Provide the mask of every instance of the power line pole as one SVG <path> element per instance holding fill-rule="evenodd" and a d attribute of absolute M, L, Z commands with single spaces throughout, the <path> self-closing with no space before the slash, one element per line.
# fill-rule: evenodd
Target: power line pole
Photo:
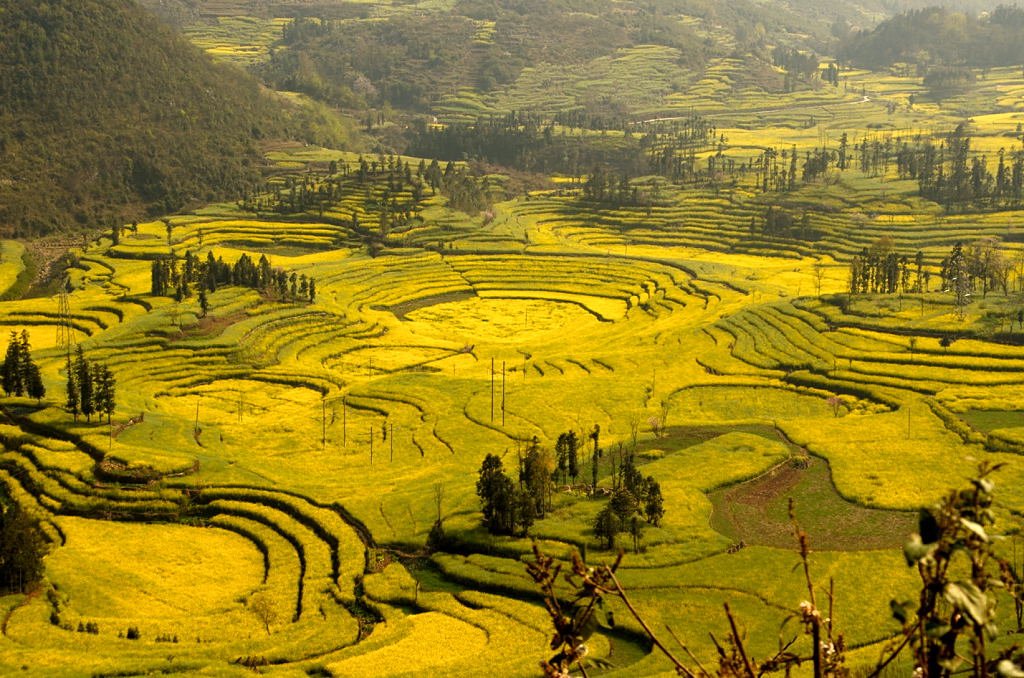
<path fill-rule="evenodd" d="M 493 423 L 494 419 L 495 377 L 494 360 L 493 356 L 491 360 L 490 377 L 490 385 L 491 407 L 490 421 Z"/>
<path fill-rule="evenodd" d="M 505 394 L 506 372 L 506 368 L 505 361 L 503 361 L 501 374 L 502 378 L 501 391 L 501 403 L 502 423 L 502 427 L 506 426 L 505 425 Z"/>
<path fill-rule="evenodd" d="M 322 449 L 326 449 L 326 396 L 323 396 L 321 401 L 322 409 Z"/>
<path fill-rule="evenodd" d="M 347 401 L 345 396 L 342 397 L 343 407 L 343 447 L 347 447 Z"/>
<path fill-rule="evenodd" d="M 394 446 L 394 427 L 393 422 L 390 426 L 390 457 L 389 461 L 393 462 Z"/>

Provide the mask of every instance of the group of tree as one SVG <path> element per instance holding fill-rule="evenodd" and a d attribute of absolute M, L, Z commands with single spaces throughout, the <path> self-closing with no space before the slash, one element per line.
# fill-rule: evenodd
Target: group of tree
<path fill-rule="evenodd" d="M 46 395 L 45 386 L 42 380 L 39 368 L 32 359 L 28 331 L 23 329 L 19 337 L 16 331 L 11 332 L 7 349 L 0 373 L 0 379 L 4 391 L 7 396 L 26 396 L 40 400 Z"/>
<path fill-rule="evenodd" d="M 751 217 L 750 229 L 752 233 L 758 233 L 771 238 L 791 238 L 805 240 L 811 240 L 815 238 L 818 232 L 812 229 L 810 213 L 804 209 L 798 218 L 784 208 L 770 204 L 765 210 L 763 218 L 759 219 L 755 216 Z"/>
<path fill-rule="evenodd" d="M 820 76 L 835 77 L 834 85 L 838 84 L 838 71 L 833 64 L 823 72 L 819 70 L 820 58 L 812 51 L 803 51 L 778 45 L 771 53 L 773 65 L 785 70 L 784 87 L 785 92 L 794 91 L 800 83 L 807 83 Z"/>
<path fill-rule="evenodd" d="M 624 118 L 562 114 L 545 115 L 514 111 L 503 116 L 480 117 L 472 123 L 454 123 L 443 126 L 422 125 L 412 137 L 409 148 L 412 154 L 444 160 L 473 160 L 526 172 L 546 175 L 557 174 L 579 177 L 596 166 L 606 168 L 607 173 L 631 178 L 655 174 L 683 183 L 692 183 L 708 179 L 725 169 L 712 160 L 709 166 L 697 155 L 716 148 L 717 130 L 707 119 L 695 114 L 665 121 L 638 123 Z M 575 124 L 597 124 L 602 134 L 576 133 L 570 127 Z M 611 130 L 621 133 L 613 135 L 604 133 Z"/>
<path fill-rule="evenodd" d="M 913 262 L 905 255 L 901 256 L 895 251 L 893 239 L 883 236 L 852 258 L 850 266 L 849 289 L 852 294 L 890 294 L 928 291 L 930 279 L 930 272 L 924 269 L 924 258 L 922 250 L 916 253 Z"/>
<path fill-rule="evenodd" d="M 580 473 L 580 453 L 584 446 L 574 431 L 560 434 L 555 446 L 555 456 L 542 449 L 535 437 L 525 454 L 519 456 L 517 478 L 512 478 L 506 473 L 501 457 L 489 453 L 480 467 L 476 488 L 481 504 L 484 524 L 491 534 L 526 535 L 536 520 L 542 519 L 550 509 L 554 481 L 572 479 L 574 483 Z M 624 454 L 620 465 L 612 474 L 612 495 L 607 505 L 599 512 L 593 528 L 595 536 L 608 548 L 613 548 L 618 533 L 629 530 L 637 547 L 645 524 L 659 526 L 664 514 L 663 498 L 658 482 L 651 476 L 644 477 L 637 468 L 632 454 Z M 591 458 L 595 489 L 601 455 L 598 446 L 599 427 L 590 436 L 595 445 Z"/>
<path fill-rule="evenodd" d="M 506 474 L 501 458 L 489 453 L 483 461 L 476 486 L 477 493 L 482 505 L 484 523 L 490 533 L 509 535 L 520 533 L 525 537 L 535 521 L 544 517 L 551 507 L 551 498 L 553 487 L 554 463 L 550 453 L 543 451 L 535 439 L 519 459 L 517 477 L 515 481 Z"/>
<path fill-rule="evenodd" d="M 1024 272 L 1024 257 L 1013 261 L 1008 257 L 999 240 L 992 238 L 986 238 L 967 244 L 958 242 L 953 245 L 948 256 L 941 260 L 939 269 L 940 291 L 953 293 L 956 312 L 962 317 L 973 296 L 979 291 L 983 298 L 991 291 L 1000 289 L 1005 296 L 1010 293 L 1013 274 L 1016 269 L 1018 280 Z M 850 265 L 850 292 L 854 294 L 888 294 L 929 292 L 931 272 L 925 269 L 923 251 L 918 251 L 912 260 L 895 252 L 892 238 L 882 237 L 853 258 Z"/>
<path fill-rule="evenodd" d="M 193 285 L 198 288 L 199 298 L 203 313 L 208 310 L 207 293 L 215 291 L 221 286 L 234 285 L 275 294 L 281 298 L 314 302 L 317 295 L 316 280 L 303 274 L 289 273 L 282 269 L 272 268 L 265 254 L 256 263 L 244 252 L 234 264 L 225 263 L 223 258 L 215 258 L 210 251 L 205 260 L 188 251 L 183 259 L 174 258 L 154 260 L 151 265 L 151 293 L 155 296 L 173 296 L 179 302 L 192 296 Z"/>
<path fill-rule="evenodd" d="M 645 522 L 655 527 L 659 526 L 664 515 L 664 503 L 659 483 L 651 476 L 644 477 L 636 467 L 633 454 L 627 454 L 613 483 L 613 492 L 606 506 L 602 508 L 595 518 L 593 528 L 595 535 L 607 549 L 614 549 L 619 532 L 628 532 L 632 538 L 634 550 L 638 550 Z"/>
<path fill-rule="evenodd" d="M 942 136 L 939 143 L 920 135 L 910 138 L 896 136 L 866 137 L 852 143 L 847 133 L 842 134 L 836 147 L 822 147 L 805 151 L 801 157 L 795 149 L 767 149 L 749 163 L 730 166 L 719 162 L 719 168 L 736 178 L 752 173 L 754 186 L 764 193 L 793 191 L 803 185 L 824 177 L 831 171 L 841 172 L 852 168 L 872 176 L 884 176 L 894 169 L 900 178 L 917 181 L 921 196 L 938 203 L 948 211 L 1017 208 L 1024 203 L 1024 151 L 999 149 L 994 164 L 986 154 L 973 151 L 966 125 L 961 123 L 952 131 Z"/>
<path fill-rule="evenodd" d="M 972 208 L 983 209 L 1019 207 L 1024 199 L 1024 154 L 1020 150 L 1007 153 L 1000 148 L 995 174 L 990 169 L 987 155 L 971 152 L 971 140 L 965 125 L 961 123 L 936 146 L 928 139 L 915 144 L 903 143 L 895 151 L 897 169 L 901 177 L 918 180 L 921 195 L 942 205 L 948 211 L 964 211 Z"/>
<path fill-rule="evenodd" d="M 880 23 L 873 29 L 851 33 L 838 50 L 840 59 L 860 67 L 879 69 L 901 62 L 915 64 L 926 70 L 936 67 L 951 67 L 988 68 L 1002 66 L 1016 66 L 1024 62 L 1024 44 L 1020 39 L 1020 32 L 1024 27 L 1024 10 L 1018 7 L 1005 5 L 983 14 L 960 12 L 937 6 L 914 10 L 895 16 Z"/>
<path fill-rule="evenodd" d="M 260 216 L 265 213 L 292 214 L 314 211 L 322 217 L 329 206 L 337 204 L 343 197 L 351 199 L 355 189 L 364 194 L 363 213 L 380 212 L 383 231 L 391 226 L 402 227 L 410 221 L 418 210 L 428 183 L 426 162 L 421 160 L 415 171 L 412 163 L 394 155 L 367 158 L 361 155 L 351 166 L 346 160 L 329 162 L 326 173 L 309 171 L 302 176 L 248 188 L 238 203 L 240 208 Z M 359 228 L 358 213 L 353 212 L 353 227 Z M 435 192 L 440 182 L 430 184 Z M 366 190 L 368 184 L 372 184 L 371 190 Z"/>
<path fill-rule="evenodd" d="M 43 572 L 43 558 L 46 549 L 36 521 L 22 508 L 15 502 L 0 493 L 0 593 L 20 593 L 28 590 L 41 579 Z"/>
<path fill-rule="evenodd" d="M 611 175 L 604 166 L 598 165 L 592 170 L 582 188 L 581 196 L 584 200 L 606 204 L 613 207 L 650 205 L 652 201 L 651 196 L 632 183 L 627 175 L 622 174 L 618 177 Z"/>
<path fill-rule="evenodd" d="M 68 411 L 72 413 L 76 422 L 80 413 L 89 421 L 94 414 L 98 416 L 106 415 L 108 424 L 116 407 L 116 384 L 114 376 L 108 367 L 102 363 L 88 360 L 84 355 L 82 347 L 78 345 L 75 360 L 69 355 L 66 362 L 66 404 Z"/>
<path fill-rule="evenodd" d="M 1009 294 L 1011 274 L 1015 266 L 1006 256 L 999 241 L 993 238 L 986 238 L 964 246 L 960 241 L 954 244 L 948 257 L 943 258 L 940 265 L 940 273 L 943 291 L 953 293 L 956 312 L 960 319 L 965 318 L 966 310 L 976 292 L 980 291 L 983 298 L 992 290 L 1001 289 L 1004 295 Z M 996 313 L 989 316 L 1001 323 L 1006 319 L 1005 315 Z M 1016 315 L 1018 322 L 1024 323 L 1024 314 L 1018 311 Z M 1018 258 L 1017 266 L 1024 263 Z M 1012 326 L 1013 314 L 1009 314 L 1011 321 Z M 1022 273 L 1018 268 L 1018 279 Z"/>

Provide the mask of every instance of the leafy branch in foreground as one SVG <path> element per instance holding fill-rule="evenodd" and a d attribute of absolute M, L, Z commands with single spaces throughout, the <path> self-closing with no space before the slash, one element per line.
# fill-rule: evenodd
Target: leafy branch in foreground
<path fill-rule="evenodd" d="M 902 631 L 889 641 L 868 678 L 875 678 L 908 648 L 913 656 L 914 678 L 948 678 L 954 674 L 1024 678 L 1019 644 L 993 649 L 998 630 L 995 624 L 996 591 L 1002 590 L 1020 604 L 1024 586 L 1011 564 L 995 552 L 996 537 L 988 534 L 996 519 L 992 509 L 994 484 L 988 477 L 1001 466 L 982 464 L 968 488 L 951 491 L 938 505 L 920 512 L 919 529 L 903 546 L 908 565 L 917 567 L 922 581 L 918 601 L 891 602 L 893 617 L 902 624 Z M 799 635 L 784 643 L 781 635 L 777 654 L 759 661 L 749 655 L 728 602 L 723 605 L 728 625 L 724 644 L 711 635 L 718 653 L 718 670 L 708 670 L 666 624 L 665 629 L 692 664 L 687 666 L 665 645 L 634 605 L 616 575 L 623 559 L 622 551 L 612 565 L 588 566 L 576 552 L 563 578 L 563 565 L 534 547 L 534 560 L 526 569 L 540 588 L 555 630 L 550 647 L 557 653 L 540 664 L 546 678 L 567 678 L 575 667 L 586 678 L 587 641 L 599 627 L 611 628 L 615 623 L 605 598 L 618 598 L 659 651 L 671 662 L 677 675 L 689 678 L 756 678 L 779 670 L 788 673 L 795 667 L 810 662 L 815 678 L 847 678 L 844 637 L 833 628 L 834 583 L 828 582 L 826 614 L 819 607 L 820 593 L 812 578 L 809 540 L 796 521 L 792 499 L 789 506 L 808 594 L 788 620 L 799 620 L 811 646 L 801 652 L 795 649 Z M 564 603 L 555 590 L 561 576 L 572 591 Z"/>
<path fill-rule="evenodd" d="M 917 567 L 922 583 L 918 601 L 891 601 L 893 615 L 904 627 L 871 677 L 875 676 L 902 651 L 909 647 L 914 659 L 915 676 L 948 677 L 955 673 L 968 673 L 977 677 L 995 675 L 1024 676 L 1019 666 L 1023 658 L 1018 644 L 996 650 L 990 646 L 998 635 L 995 592 L 1001 589 L 1019 603 L 1022 590 L 1019 576 L 1009 562 L 997 554 L 995 545 L 999 538 L 989 533 L 996 520 L 992 509 L 994 484 L 988 477 L 1003 465 L 982 464 L 970 487 L 951 491 L 937 506 L 921 510 L 918 531 L 909 538 L 903 549 L 908 565 Z"/>

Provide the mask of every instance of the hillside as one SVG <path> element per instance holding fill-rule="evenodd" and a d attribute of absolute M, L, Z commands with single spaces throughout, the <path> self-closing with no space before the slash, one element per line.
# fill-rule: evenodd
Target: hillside
<path fill-rule="evenodd" d="M 937 7 L 908 11 L 883 22 L 872 30 L 853 33 L 842 45 L 839 54 L 840 58 L 858 66 L 875 69 L 886 67 L 898 62 L 913 63 L 925 68 L 932 66 L 963 66 L 977 68 L 1018 65 L 1024 61 L 1024 49 L 1021 45 L 1020 32 L 1024 25 L 1024 11 L 1015 7 L 1001 6 L 989 14 L 977 16 Z"/>
<path fill-rule="evenodd" d="M 233 196 L 258 177 L 258 140 L 282 135 L 289 130 L 281 106 L 263 92 L 255 80 L 228 67 L 218 65 L 130 0 L 43 0 L 31 3 L 0 0 L 0 31 L 6 37 L 0 50 L 0 222 L 6 236 L 33 236 L 62 229 L 103 226 L 116 216 L 126 220 L 150 213 L 175 211 L 187 203 Z"/>

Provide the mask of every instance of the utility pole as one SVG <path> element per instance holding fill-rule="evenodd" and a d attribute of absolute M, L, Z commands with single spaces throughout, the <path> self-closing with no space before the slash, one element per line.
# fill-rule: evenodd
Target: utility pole
<path fill-rule="evenodd" d="M 505 425 L 505 390 L 506 372 L 505 361 L 502 361 L 502 370 L 501 374 L 502 378 L 501 406 L 502 420 L 502 427 L 506 426 Z"/>
<path fill-rule="evenodd" d="M 322 449 L 326 449 L 326 395 L 324 395 L 321 402 L 322 416 Z"/>
<path fill-rule="evenodd" d="M 345 396 L 342 397 L 343 407 L 343 447 L 347 447 L 347 401 Z"/>
<path fill-rule="evenodd" d="M 494 402 L 495 396 L 494 392 L 495 388 L 495 380 L 494 359 L 492 356 L 490 371 L 490 391 L 491 401 L 490 420 L 493 424 L 494 418 Z"/>
<path fill-rule="evenodd" d="M 390 457 L 389 461 L 393 462 L 394 446 L 394 427 L 393 422 L 390 426 Z"/>
<path fill-rule="evenodd" d="M 370 465 L 372 468 L 373 458 L 373 429 L 372 424 L 369 428 L 369 434 L 370 456 Z"/>

